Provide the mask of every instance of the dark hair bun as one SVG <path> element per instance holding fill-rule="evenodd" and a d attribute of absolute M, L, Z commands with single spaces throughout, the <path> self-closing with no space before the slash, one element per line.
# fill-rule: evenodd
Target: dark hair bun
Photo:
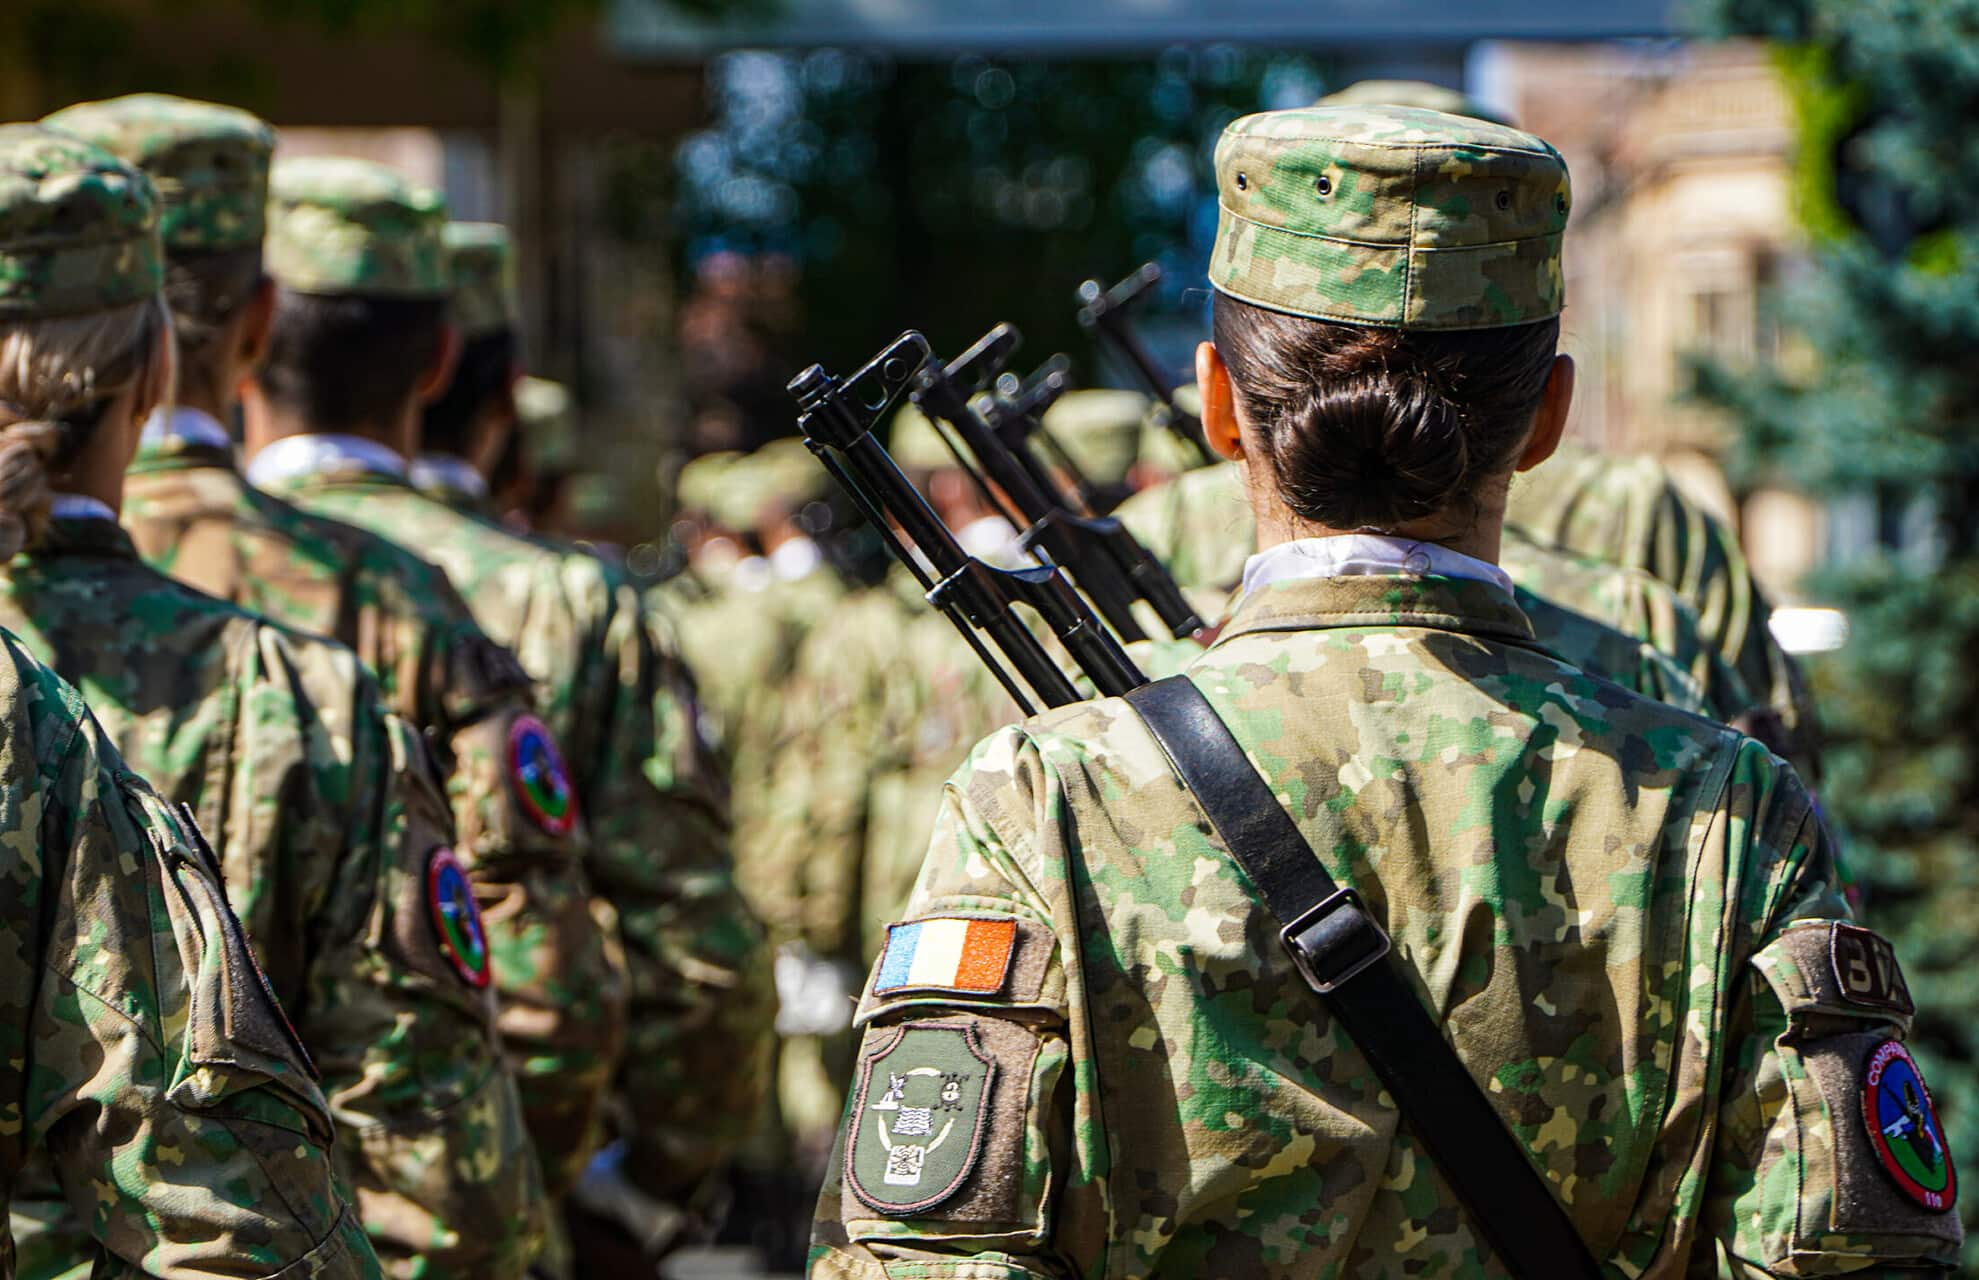
<path fill-rule="evenodd" d="M 1215 338 L 1249 425 L 1261 436 L 1282 498 L 1292 513 L 1307 523 L 1334 529 L 1390 529 L 1466 508 L 1488 477 L 1508 471 L 1525 439 L 1552 367 L 1558 333 L 1558 319 L 1494 330 L 1420 332 L 1336 324 L 1275 312 L 1219 294 L 1215 297 Z"/>

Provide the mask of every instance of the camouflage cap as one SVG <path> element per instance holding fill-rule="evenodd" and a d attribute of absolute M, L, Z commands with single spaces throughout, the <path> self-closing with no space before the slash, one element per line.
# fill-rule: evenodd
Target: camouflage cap
<path fill-rule="evenodd" d="M 240 109 L 161 94 L 135 94 L 113 99 L 74 105 L 50 115 L 42 123 L 96 144 L 146 172 L 159 193 L 161 238 L 166 251 L 205 252 L 251 247 L 260 244 L 265 228 L 270 159 L 275 141 L 274 130 L 256 116 Z"/>
<path fill-rule="evenodd" d="M 1509 126 L 1515 124 L 1511 119 L 1457 90 L 1424 81 L 1412 80 L 1369 79 L 1356 82 L 1319 99 L 1314 106 L 1383 106 L 1412 107 L 1483 120 Z"/>
<path fill-rule="evenodd" d="M 793 509 L 828 497 L 832 488 L 831 476 L 800 439 L 789 437 L 769 442 L 757 449 L 747 460 L 758 485 L 761 502 L 775 501 Z"/>
<path fill-rule="evenodd" d="M 1181 439 L 1166 421 L 1166 408 L 1160 401 L 1151 401 L 1142 423 L 1138 460 L 1153 471 L 1163 475 L 1174 475 L 1211 464 L 1200 451 Z M 1201 415 L 1200 388 L 1192 382 L 1177 387 L 1174 393 L 1176 404 L 1199 420 Z"/>
<path fill-rule="evenodd" d="M 903 402 L 893 416 L 887 445 L 888 452 L 902 469 L 933 470 L 957 466 L 956 459 L 934 425 L 917 405 L 911 402 Z"/>
<path fill-rule="evenodd" d="M 453 292 L 450 307 L 452 322 L 465 340 L 516 328 L 518 321 L 514 259 L 509 231 L 500 224 L 485 222 L 448 222 L 442 231 Z"/>
<path fill-rule="evenodd" d="M 517 383 L 514 394 L 518 428 L 523 435 L 528 455 L 537 466 L 547 470 L 566 470 L 575 463 L 577 452 L 577 431 L 574 401 L 568 388 L 562 383 L 526 375 Z"/>
<path fill-rule="evenodd" d="M 151 183 L 142 172 L 86 141 L 35 124 L 0 125 L 0 318 L 17 319 L 82 314 L 131 304 L 157 293 L 162 281 L 162 252 L 157 230 L 157 200 Z"/>
<path fill-rule="evenodd" d="M 284 287 L 300 293 L 437 299 L 451 293 L 441 232 L 446 220 L 444 200 L 437 192 L 411 183 L 386 166 L 354 158 L 311 156 L 278 161 L 273 167 L 265 254 L 269 273 Z"/>
<path fill-rule="evenodd" d="M 1294 315 L 1346 323 L 1423 330 L 1481 329 L 1531 323 L 1558 315 L 1563 305 L 1561 246 L 1570 205 L 1569 174 L 1557 150 L 1532 135 L 1485 121 L 1408 107 L 1309 107 L 1242 117 L 1227 127 L 1215 151 L 1220 210 L 1209 280 L 1218 290 L 1240 300 Z"/>
<path fill-rule="evenodd" d="M 718 491 L 725 473 L 743 456 L 736 451 L 717 451 L 692 458 L 682 466 L 676 477 L 676 493 L 680 507 L 712 514 L 718 504 Z"/>
<path fill-rule="evenodd" d="M 1130 390 L 1086 389 L 1065 392 L 1046 412 L 1041 423 L 1088 481 L 1098 485 L 1116 486 L 1124 483 L 1138 458 L 1140 429 L 1150 410 L 1149 396 Z"/>

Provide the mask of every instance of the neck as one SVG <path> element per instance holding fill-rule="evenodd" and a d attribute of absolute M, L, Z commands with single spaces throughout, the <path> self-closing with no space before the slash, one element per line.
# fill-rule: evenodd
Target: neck
<path fill-rule="evenodd" d="M 418 417 L 416 404 L 408 402 L 396 422 L 362 422 L 339 425 L 333 429 L 320 426 L 287 407 L 274 404 L 254 384 L 242 397 L 243 423 L 242 455 L 249 461 L 269 445 L 279 440 L 301 435 L 334 434 L 357 436 L 384 445 L 410 461 L 416 451 Z"/>
<path fill-rule="evenodd" d="M 131 461 L 140 426 L 134 419 L 127 398 L 121 397 L 100 418 L 85 448 L 63 475 L 54 479 L 53 487 L 59 491 L 94 498 L 120 513 L 123 500 L 125 472 Z"/>
<path fill-rule="evenodd" d="M 197 376 L 193 370 L 193 364 L 182 357 L 179 376 L 175 390 L 175 400 L 180 407 L 202 411 L 224 425 L 231 419 L 235 406 L 234 397 L 227 388 L 225 378 L 220 376 Z"/>
<path fill-rule="evenodd" d="M 1458 521 L 1442 514 L 1381 531 L 1399 538 L 1434 544 L 1491 564 L 1499 563 L 1509 477 L 1485 484 L 1476 496 L 1476 505 L 1466 513 L 1470 518 Z M 1256 520 L 1259 551 L 1299 539 L 1341 536 L 1367 530 L 1338 528 L 1303 520 L 1290 511 L 1268 479 L 1262 486 L 1252 486 L 1249 461 L 1239 462 Z"/>

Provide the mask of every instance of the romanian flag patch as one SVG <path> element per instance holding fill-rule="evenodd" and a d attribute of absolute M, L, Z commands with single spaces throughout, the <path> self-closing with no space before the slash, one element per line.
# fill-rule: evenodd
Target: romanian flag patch
<path fill-rule="evenodd" d="M 1015 920 L 956 917 L 935 917 L 890 925 L 871 989 L 877 995 L 906 990 L 946 991 L 978 995 L 994 995 L 1003 987 L 1015 945 L 1017 928 Z"/>

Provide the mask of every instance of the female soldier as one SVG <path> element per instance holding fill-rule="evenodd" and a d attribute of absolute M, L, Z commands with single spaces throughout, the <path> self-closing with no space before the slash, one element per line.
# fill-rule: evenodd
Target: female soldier
<path fill-rule="evenodd" d="M 418 738 L 382 709 L 374 680 L 344 646 L 285 630 L 176 583 L 141 563 L 114 515 L 140 426 L 171 384 L 173 331 L 160 291 L 158 211 L 149 181 L 102 150 L 35 126 L 0 128 L 0 235 L 33 245 L 48 289 L 0 313 L 0 515 L 25 533 L 26 551 L 0 568 L 0 619 L 85 691 L 125 756 L 215 836 L 223 881 L 267 976 L 246 965 L 227 980 L 271 987 L 294 1017 L 346 1140 L 336 1151 L 366 1222 L 397 1275 L 521 1276 L 545 1226 L 540 1180 L 522 1127 L 520 1103 L 494 1034 L 485 941 L 466 879 L 452 852 L 451 818 Z M 78 1264 L 84 1223 L 45 1173 L 25 1179 L 14 1207 L 22 1277 L 57 1275 Z M 286 1044 L 298 1034 L 275 1019 Z"/>
<path fill-rule="evenodd" d="M 1804 1273 L 1884 1262 L 1940 1266 L 1956 1258 L 1955 1174 L 1922 1082 L 1901 1043 L 1913 1010 L 1886 942 L 1846 922 L 1829 843 L 1793 771 L 1749 739 L 1580 673 L 1539 649 L 1495 559 L 1509 476 L 1546 458 L 1563 431 L 1572 364 L 1556 354 L 1568 175 L 1550 145 L 1503 126 L 1415 109 L 1335 106 L 1246 117 L 1219 144 L 1214 340 L 1197 355 L 1210 440 L 1241 465 L 1261 536 L 1241 605 L 1186 677 L 1206 695 L 1327 869 L 1391 935 L 1401 970 L 1589 1248 L 1612 1274 Z M 951 783 L 907 920 L 892 926 L 858 1014 L 866 1030 L 835 1176 L 820 1201 L 814 1276 L 1499 1276 L 1508 1271 L 1357 1047 L 1297 972 L 1255 890 L 1130 706 L 1105 699 L 1060 710 L 989 737 Z"/>

